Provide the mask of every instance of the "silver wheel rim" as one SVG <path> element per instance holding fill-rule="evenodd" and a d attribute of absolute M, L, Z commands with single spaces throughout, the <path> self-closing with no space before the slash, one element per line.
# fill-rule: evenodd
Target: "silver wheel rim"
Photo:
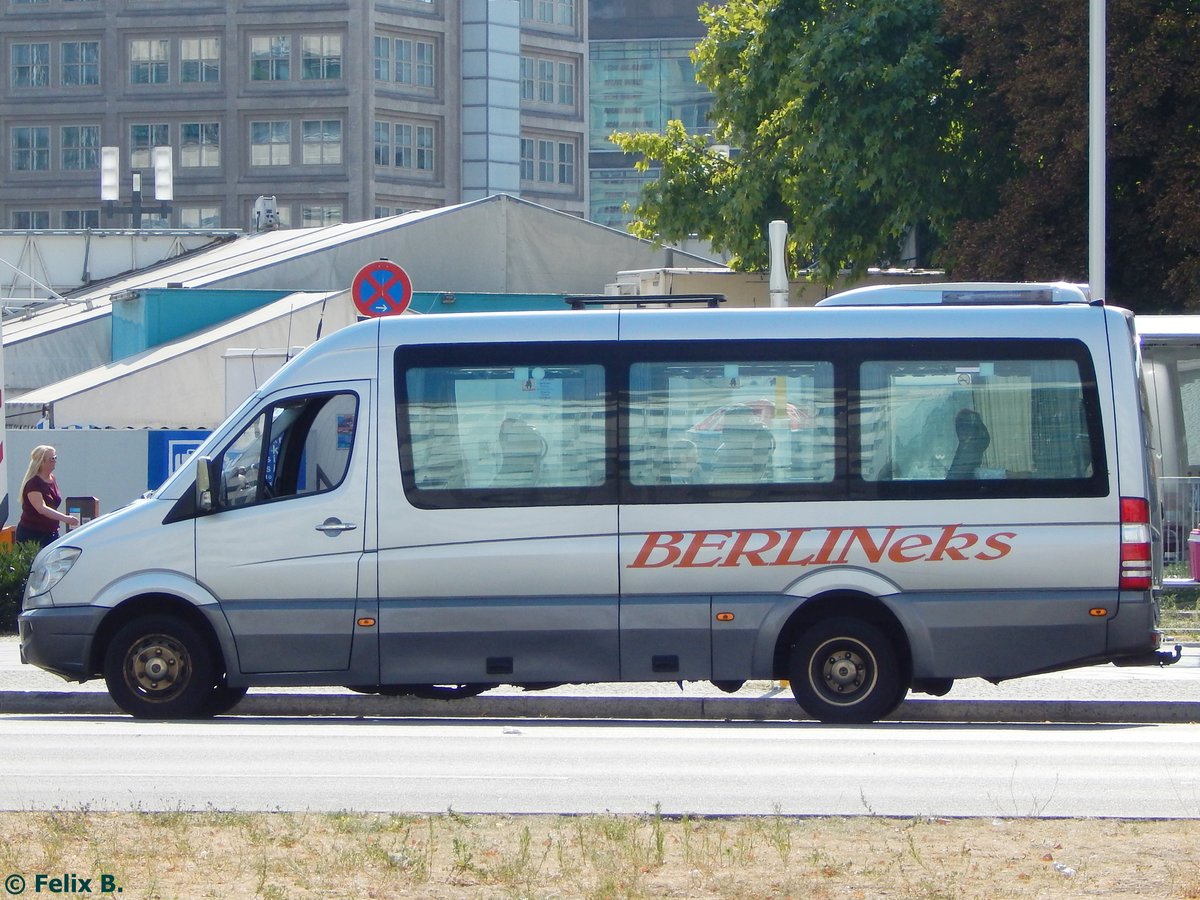
<path fill-rule="evenodd" d="M 809 669 L 810 684 L 815 694 L 832 705 L 853 706 L 872 694 L 878 678 L 878 668 L 874 655 L 859 641 L 846 637 L 837 637 L 825 641 L 814 651 Z"/>
<path fill-rule="evenodd" d="M 126 684 L 136 695 L 150 702 L 167 702 L 178 696 L 187 686 L 191 678 L 192 668 L 190 654 L 181 642 L 169 635 L 153 634 L 139 639 L 126 653 L 124 671 Z"/>

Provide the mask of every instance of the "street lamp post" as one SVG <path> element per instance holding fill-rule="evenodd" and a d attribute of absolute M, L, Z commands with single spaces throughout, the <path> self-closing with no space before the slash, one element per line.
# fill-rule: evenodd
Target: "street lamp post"
<path fill-rule="evenodd" d="M 1089 28 L 1089 181 L 1088 260 L 1090 292 L 1093 299 L 1104 299 L 1106 290 L 1105 276 L 1106 258 L 1106 9 L 1105 0 L 1090 0 Z"/>
<path fill-rule="evenodd" d="M 141 188 L 141 173 L 133 172 L 131 203 L 127 205 L 118 205 L 120 190 L 120 172 L 119 147 L 101 147 L 101 198 L 105 205 L 105 214 L 107 218 L 119 214 L 130 214 L 133 218 L 133 228 L 140 229 L 143 212 L 153 213 L 165 217 L 172 211 L 173 187 L 172 149 L 164 146 L 151 149 L 155 183 L 154 194 L 157 204 L 144 204 Z"/>

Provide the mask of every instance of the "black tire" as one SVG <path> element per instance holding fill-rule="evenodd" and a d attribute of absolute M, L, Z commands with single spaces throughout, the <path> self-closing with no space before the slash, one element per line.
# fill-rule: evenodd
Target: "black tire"
<path fill-rule="evenodd" d="M 198 717 L 207 718 L 224 714 L 238 704 L 248 691 L 248 687 L 229 687 L 223 676 L 213 688 L 198 714 Z"/>
<path fill-rule="evenodd" d="M 110 695 L 120 708 L 136 718 L 153 719 L 181 719 L 194 717 L 201 713 L 215 690 L 217 670 L 212 649 L 201 633 L 188 622 L 171 615 L 152 615 L 133 620 L 119 630 L 107 647 L 104 660 L 104 676 Z"/>
<path fill-rule="evenodd" d="M 789 679 L 795 698 L 808 714 L 822 722 L 834 724 L 863 724 L 873 722 L 895 710 L 906 693 L 895 648 L 889 638 L 874 625 L 858 619 L 844 618 L 819 622 L 803 634 L 793 649 L 789 662 Z"/>

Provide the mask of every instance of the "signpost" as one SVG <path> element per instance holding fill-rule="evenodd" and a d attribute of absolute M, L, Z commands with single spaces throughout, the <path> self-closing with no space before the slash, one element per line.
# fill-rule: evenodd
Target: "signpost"
<path fill-rule="evenodd" d="M 400 314 L 407 308 L 412 299 L 413 289 L 411 279 L 402 267 L 385 259 L 381 259 L 367 264 L 358 271 L 353 280 L 351 290 L 353 302 L 363 316 L 374 317 Z"/>

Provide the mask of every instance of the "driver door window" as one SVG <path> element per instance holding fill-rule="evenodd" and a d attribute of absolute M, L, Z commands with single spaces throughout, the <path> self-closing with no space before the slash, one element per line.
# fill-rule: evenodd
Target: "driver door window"
<path fill-rule="evenodd" d="M 335 488 L 345 477 L 354 443 L 357 415 L 357 397 L 350 393 L 335 393 L 288 399 L 269 406 L 246 427 L 224 452 L 221 463 L 220 499 L 223 507 L 241 507 L 281 498 L 321 493 Z"/>

